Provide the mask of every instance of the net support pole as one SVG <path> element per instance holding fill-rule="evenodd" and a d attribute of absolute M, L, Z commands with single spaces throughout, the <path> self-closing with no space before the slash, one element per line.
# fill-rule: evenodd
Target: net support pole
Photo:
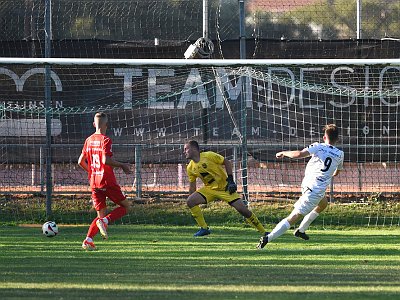
<path fill-rule="evenodd" d="M 361 25 L 362 19 L 361 12 L 362 14 L 362 0 L 357 0 L 357 40 L 360 40 L 362 37 L 362 29 Z"/>
<path fill-rule="evenodd" d="M 237 167 L 238 155 L 237 146 L 234 146 L 233 149 L 233 175 L 232 173 L 234 181 L 237 182 Z"/>
<path fill-rule="evenodd" d="M 141 199 L 142 195 L 142 187 L 141 168 L 141 147 L 140 145 L 136 145 L 135 148 L 135 181 L 136 197 L 137 199 Z"/>
<path fill-rule="evenodd" d="M 46 64 L 45 69 L 45 112 L 46 134 L 46 201 L 46 216 L 49 221 L 52 215 L 52 191 L 53 187 L 52 172 L 52 154 L 51 143 L 52 145 L 51 136 L 51 69 L 50 65 Z M 52 29 L 51 18 L 52 0 L 46 0 L 45 5 L 45 57 L 50 59 L 51 55 L 51 51 Z"/>
<path fill-rule="evenodd" d="M 244 0 L 239 0 L 239 32 L 240 38 L 239 36 L 240 44 L 240 59 L 246 59 L 246 43 L 245 24 L 245 5 Z"/>
<path fill-rule="evenodd" d="M 40 178 L 40 192 L 42 196 L 44 193 L 44 185 L 45 187 L 44 178 L 44 158 L 43 151 L 44 153 L 43 146 L 40 146 L 39 158 Z"/>
<path fill-rule="evenodd" d="M 208 30 L 209 32 L 208 25 L 208 0 L 203 0 L 203 36 L 204 38 L 208 38 Z"/>
<path fill-rule="evenodd" d="M 241 110 L 241 130 L 242 138 L 241 143 L 242 165 L 242 178 L 243 196 L 245 201 L 248 201 L 248 186 L 247 154 L 247 114 L 246 99 L 247 95 L 246 90 L 246 76 L 242 76 L 241 79 L 242 85 Z M 246 59 L 246 47 L 245 40 L 246 36 L 245 31 L 245 5 L 244 0 L 239 0 L 239 15 L 240 37 L 240 59 Z"/>

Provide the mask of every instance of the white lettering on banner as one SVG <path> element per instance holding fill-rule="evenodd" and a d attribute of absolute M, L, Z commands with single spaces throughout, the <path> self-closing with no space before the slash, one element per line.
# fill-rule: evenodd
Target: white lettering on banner
<path fill-rule="evenodd" d="M 282 109 L 294 104 L 298 92 L 298 104 L 300 108 L 320 109 L 327 105 L 339 108 L 348 108 L 353 105 L 362 105 L 366 107 L 372 105 L 370 98 L 371 93 L 375 93 L 379 99 L 381 104 L 388 107 L 400 107 L 400 97 L 379 91 L 388 90 L 393 92 L 400 89 L 399 66 L 385 66 L 381 70 L 373 72 L 369 65 L 360 70 L 347 66 L 339 66 L 330 71 L 323 67 L 313 68 L 299 68 L 298 80 L 296 81 L 295 73 L 287 67 L 270 67 L 266 68 L 268 75 L 265 80 L 259 79 L 255 80 L 247 76 L 240 76 L 226 68 L 216 67 L 215 82 L 206 85 L 214 90 L 208 92 L 202 79 L 199 68 L 191 68 L 187 78 L 177 85 L 168 84 L 169 80 L 176 81 L 176 71 L 172 69 L 148 69 L 147 72 L 139 68 L 114 68 L 114 76 L 123 78 L 123 109 L 131 109 L 134 101 L 133 79 L 143 79 L 144 74 L 148 74 L 147 82 L 148 108 L 177 109 L 185 109 L 189 103 L 200 103 L 203 108 L 209 108 L 211 104 L 210 99 L 214 99 L 216 108 L 223 108 L 225 100 L 238 102 L 244 96 L 247 108 L 253 107 L 253 93 L 257 93 L 256 104 L 260 110 L 263 106 L 272 107 L 276 105 Z M 330 87 L 345 91 L 342 96 L 338 95 L 327 103 L 320 103 L 316 102 L 318 91 L 313 91 L 309 98 L 305 96 L 306 73 L 326 71 L 330 77 Z M 20 78 L 14 71 L 0 66 L 0 74 L 9 77 L 14 84 L 16 92 L 23 92 L 26 81 L 33 76 L 39 74 L 45 74 L 46 68 L 36 68 L 28 69 Z M 44 102 L 35 100 L 20 104 L 22 101 L 7 101 L 7 107 L 19 108 L 41 108 Z M 52 69 L 50 75 L 56 91 L 59 92 L 63 91 L 62 80 Z M 272 79 L 275 75 L 290 80 L 288 86 L 276 86 Z M 350 85 L 358 75 L 363 78 L 365 82 L 357 82 L 358 88 Z M 53 100 L 54 105 L 58 108 L 64 108 L 63 101 Z M 177 105 L 175 102 L 176 96 L 168 99 L 168 94 L 175 94 L 181 92 Z M 363 93 L 363 103 L 357 103 L 356 93 Z M 163 92 L 166 100 L 161 102 L 156 101 Z M 161 76 L 164 84 L 156 84 Z M 370 87 L 374 82 L 374 90 Z M 295 83 L 300 81 L 300 87 Z M 177 90 L 172 90 L 173 85 Z M 260 93 L 264 89 L 266 93 Z"/>
<path fill-rule="evenodd" d="M 260 131 L 260 127 L 255 127 L 257 128 L 252 127 L 251 135 L 255 135 L 259 136 L 261 135 Z"/>
<path fill-rule="evenodd" d="M 232 134 L 232 136 L 235 135 L 239 137 L 241 137 L 241 134 L 238 128 L 234 127 L 236 128 L 233 128 L 231 136 Z"/>
<path fill-rule="evenodd" d="M 157 85 L 157 77 L 173 77 L 175 74 L 174 70 L 170 69 L 149 69 L 148 88 L 148 108 L 157 109 L 174 109 L 174 102 L 157 102 L 157 93 L 166 93 L 171 92 L 171 85 Z"/>
<path fill-rule="evenodd" d="M 389 127 L 383 126 L 382 133 L 382 135 L 389 135 Z"/>
<path fill-rule="evenodd" d="M 273 72 L 283 72 L 289 74 L 292 83 L 290 96 L 287 102 L 287 104 L 282 104 L 281 103 L 280 108 L 285 108 L 289 106 L 294 101 L 295 97 L 295 76 L 293 72 L 289 69 L 284 67 L 270 67 L 272 68 L 268 68 L 268 72 L 270 80 L 268 81 L 267 102 L 267 106 L 273 106 L 273 104 L 272 99 L 273 101 L 272 92 L 273 90 L 272 85 L 272 81 L 271 77 Z"/>
<path fill-rule="evenodd" d="M 365 68 L 365 79 L 364 84 L 365 82 L 364 91 L 365 94 L 364 99 L 364 105 L 365 107 L 369 106 L 369 98 L 367 97 L 369 89 L 369 82 L 370 68 L 371 67 L 367 66 Z"/>
<path fill-rule="evenodd" d="M 0 136 L 7 136 L 11 137 L 20 136 L 18 137 L 24 136 L 33 137 L 46 136 L 47 132 L 46 123 L 46 119 L 2 119 L 0 122 Z M 51 119 L 51 136 L 57 136 L 61 134 L 62 130 L 62 122 L 58 119 Z"/>
<path fill-rule="evenodd" d="M 218 129 L 219 128 L 215 127 L 212 129 L 213 135 L 214 137 L 218 137 Z"/>
<path fill-rule="evenodd" d="M 260 85 L 261 80 L 257 80 L 256 86 L 258 93 L 267 86 L 266 99 L 266 103 L 258 101 L 257 103 L 259 108 L 265 105 L 269 107 L 273 107 L 273 92 L 280 93 L 280 97 L 286 96 L 286 102 L 280 101 L 279 108 L 285 108 L 293 104 L 296 97 L 296 77 L 293 71 L 286 67 L 268 67 L 269 80 L 267 78 L 267 85 Z M 215 91 L 215 104 L 216 108 L 223 108 L 224 104 L 224 95 L 227 95 L 227 100 L 232 101 L 237 101 L 241 92 L 246 91 L 245 95 L 246 107 L 251 108 L 253 104 L 253 100 L 252 79 L 247 76 L 240 76 L 234 75 L 237 84 L 233 84 L 234 80 L 229 80 L 230 72 L 223 68 L 216 68 L 216 84 L 213 88 Z M 184 110 L 189 102 L 199 102 L 204 109 L 210 107 L 210 102 L 198 68 L 191 68 L 190 72 L 184 85 L 180 99 L 176 108 Z M 173 101 L 156 102 L 157 93 L 166 93 L 171 92 L 171 85 L 166 84 L 162 85 L 157 85 L 157 77 L 175 77 L 175 69 L 149 69 L 148 88 L 148 108 L 176 109 Z M 353 68 L 346 66 L 334 68 L 330 75 L 331 85 L 336 88 L 349 91 L 350 96 L 347 103 L 340 103 L 332 100 L 328 103 L 334 107 L 347 108 L 354 104 L 356 100 L 356 88 L 348 85 L 339 84 L 337 80 L 342 72 L 355 73 Z M 114 72 L 115 76 L 124 76 L 124 109 L 132 109 L 133 94 L 132 89 L 132 77 L 142 77 L 142 69 L 120 68 L 116 68 Z M 281 94 L 280 90 L 274 91 L 271 76 L 276 73 L 281 73 L 282 76 L 288 75 L 292 83 L 289 87 L 288 93 Z M 370 89 L 371 71 L 369 66 L 365 66 L 363 74 L 364 78 L 364 84 L 363 88 L 365 93 L 363 105 L 366 107 L 370 105 L 368 95 Z M 318 109 L 324 106 L 321 104 L 304 103 L 304 88 L 299 87 L 299 108 L 305 108 Z M 400 67 L 394 66 L 387 66 L 382 69 L 379 74 L 379 90 L 383 90 L 384 84 L 388 81 L 384 79 L 386 74 L 389 70 L 395 70 L 400 71 Z M 325 70 L 325 68 L 300 68 L 300 83 L 304 84 L 305 72 L 316 72 Z M 388 101 L 385 95 L 380 95 L 380 102 L 387 106 L 400 106 L 400 101 L 398 97 L 393 98 L 398 100 L 393 103 Z M 19 79 L 17 75 L 7 69 L 1 68 L 3 73 L 16 80 Z M 400 81 L 399 84 L 386 88 L 400 89 Z M 345 95 L 342 99 L 349 96 Z"/>
<path fill-rule="evenodd" d="M 245 86 L 246 96 L 245 100 L 247 109 L 252 107 L 252 93 L 251 78 L 244 76 L 238 77 L 235 86 L 233 84 L 233 80 L 230 80 L 229 77 L 230 74 L 223 68 L 217 68 L 216 72 L 218 76 L 216 76 L 216 98 L 215 102 L 216 108 L 223 108 L 224 100 L 224 94 L 227 93 L 229 100 L 238 100 L 239 95 L 243 92 L 243 85 Z"/>
<path fill-rule="evenodd" d="M 314 136 L 315 134 L 315 129 L 317 129 L 313 126 L 311 126 L 309 132 L 310 132 L 310 136 Z"/>
<path fill-rule="evenodd" d="M 383 88 L 383 84 L 384 80 L 383 79 L 384 75 L 388 70 L 393 69 L 399 71 L 400 71 L 400 67 L 388 66 L 387 66 L 380 72 L 379 81 L 379 90 L 382 90 Z M 380 98 L 381 102 L 388 106 L 399 106 L 400 102 L 399 96 L 398 98 L 397 96 L 398 101 L 395 103 L 390 103 L 386 101 L 383 95 L 381 95 Z M 398 86 L 393 86 L 394 89 L 400 89 L 400 81 Z"/>
<path fill-rule="evenodd" d="M 122 132 L 123 128 L 113 128 L 114 136 L 121 136 L 122 134 Z"/>
<path fill-rule="evenodd" d="M 165 127 L 163 128 L 156 128 L 158 138 L 159 137 L 165 137 L 166 135 L 166 129 Z"/>
<path fill-rule="evenodd" d="M 58 108 L 63 108 L 64 107 L 63 102 L 64 101 L 56 101 L 55 103 L 55 107 Z"/>
<path fill-rule="evenodd" d="M 347 67 L 338 67 L 333 70 L 330 77 L 331 77 L 331 82 L 332 86 L 333 86 L 340 89 L 345 89 L 351 91 L 352 97 L 351 95 L 350 102 L 344 104 L 340 103 L 335 103 L 334 101 L 330 101 L 330 104 L 335 107 L 343 108 L 348 107 L 354 103 L 356 99 L 356 89 L 353 87 L 341 85 L 335 82 L 335 74 L 343 70 L 347 71 L 350 73 L 354 73 L 354 69 Z"/>
<path fill-rule="evenodd" d="M 5 101 L 1 103 L 5 109 L 28 109 L 45 108 L 45 101 Z M 55 101 L 55 108 L 63 108 L 64 106 L 63 101 Z"/>
<path fill-rule="evenodd" d="M 192 68 L 184 86 L 182 95 L 181 96 L 177 108 L 180 109 L 185 109 L 188 102 L 200 102 L 203 108 L 209 108 L 210 106 L 206 91 L 204 86 L 198 68 Z M 197 91 L 197 94 L 192 92 Z"/>
<path fill-rule="evenodd" d="M 16 92 L 23 92 L 25 83 L 29 78 L 35 75 L 40 74 L 45 74 L 46 70 L 45 68 L 34 68 L 27 70 L 20 78 L 16 73 L 9 69 L 0 66 L 0 75 L 5 75 L 9 77 L 13 80 L 16 87 Z M 30 108 L 28 109 L 43 108 L 45 107 L 44 101 L 43 101 L 30 100 L 32 101 L 6 101 L 2 104 L 7 108 L 12 108 L 23 109 Z M 63 89 L 61 80 L 55 72 L 51 70 L 50 72 L 50 76 L 54 83 L 55 88 L 57 92 L 61 92 Z M 55 100 L 55 108 L 63 108 L 63 101 L 59 101 Z"/>
<path fill-rule="evenodd" d="M 140 128 L 134 128 L 134 134 L 135 136 L 139 136 L 143 137 L 143 135 L 145 130 L 146 129 L 142 127 Z"/>
<path fill-rule="evenodd" d="M 300 88 L 299 99 L 299 104 L 300 108 L 311 108 L 316 109 L 325 107 L 321 104 L 322 105 L 306 105 L 304 104 L 303 95 L 304 89 L 302 88 Z M 321 71 L 325 69 L 323 68 L 300 68 L 300 82 L 302 86 L 304 83 L 304 73 L 308 71 L 310 72 L 317 71 Z"/>
<path fill-rule="evenodd" d="M 275 126 L 275 130 L 265 129 L 253 126 L 248 129 L 248 135 L 254 138 L 265 137 L 272 135 L 286 135 L 298 138 L 305 138 L 317 135 L 315 126 L 302 127 L 286 126 Z M 350 127 L 343 123 L 343 134 L 349 136 L 355 136 L 372 137 L 376 138 L 381 137 L 386 137 L 390 136 L 390 132 L 396 134 L 395 130 L 390 131 L 389 125 L 383 125 L 379 128 L 375 127 L 372 131 L 370 126 L 365 124 L 355 127 Z M 146 138 L 166 138 L 167 128 L 135 127 L 133 130 L 133 137 L 142 138 L 147 134 Z M 212 137 L 219 138 L 230 138 L 241 135 L 240 129 L 233 127 L 212 127 L 210 129 Z M 4 135 L 9 136 L 14 135 L 16 131 L 7 129 L 12 127 L 10 122 L 16 120 L 0 120 L 0 136 Z M 187 130 L 193 130 L 193 136 L 201 136 L 204 132 L 198 127 L 194 127 Z M 34 129 L 28 129 L 31 131 L 22 134 L 20 133 L 16 134 L 20 136 L 29 135 L 40 135 L 45 134 L 45 131 L 32 133 Z M 123 128 L 114 128 L 114 135 L 121 137 L 123 132 Z M 170 134 L 176 134 L 180 135 L 179 127 L 173 128 L 172 126 Z M 61 132 L 61 122 L 59 122 L 57 133 L 55 131 L 52 135 L 59 135 Z"/>
<path fill-rule="evenodd" d="M 132 87 L 132 78 L 135 77 L 141 77 L 142 75 L 142 71 L 141 69 L 133 68 L 118 68 L 114 69 L 114 76 L 123 76 L 124 78 L 123 85 L 124 97 L 123 101 L 124 107 L 124 109 L 132 109 L 133 94 Z"/>
<path fill-rule="evenodd" d="M 0 69 L 0 73 L 9 77 L 13 80 L 16 86 L 16 91 L 21 92 L 23 91 L 23 88 L 25 83 L 28 78 L 34 75 L 39 74 L 45 74 L 46 70 L 45 68 L 33 68 L 26 71 L 21 77 L 21 78 L 14 72 L 6 68 L 1 67 Z M 62 85 L 61 81 L 59 77 L 55 72 L 51 70 L 50 72 L 50 76 L 53 81 L 55 85 L 56 91 L 62 91 Z"/>

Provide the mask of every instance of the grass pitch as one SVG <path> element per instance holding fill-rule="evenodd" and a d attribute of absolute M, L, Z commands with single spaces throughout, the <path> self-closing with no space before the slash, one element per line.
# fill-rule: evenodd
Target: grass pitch
<path fill-rule="evenodd" d="M 60 234 L 54 238 L 46 238 L 41 233 L 41 227 L 0 226 L 0 299 L 30 298 L 34 299 L 245 299 L 400 299 L 400 229 L 309 230 L 311 239 L 306 242 L 293 237 L 291 231 L 266 246 L 264 251 L 255 250 L 259 234 L 250 228 L 229 227 L 213 227 L 212 235 L 204 238 L 192 238 L 193 233 L 198 229 L 192 226 L 171 227 L 131 225 L 116 225 L 109 228 L 110 240 L 102 241 L 99 237 L 95 240 L 98 251 L 86 252 L 80 248 L 88 226 L 60 226 Z"/>

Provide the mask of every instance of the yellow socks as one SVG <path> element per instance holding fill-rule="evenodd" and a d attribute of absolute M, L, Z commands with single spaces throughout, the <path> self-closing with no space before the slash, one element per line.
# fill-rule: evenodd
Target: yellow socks
<path fill-rule="evenodd" d="M 197 205 L 191 208 L 190 209 L 192 215 L 196 221 L 198 225 L 202 228 L 207 229 L 208 227 L 207 223 L 205 221 L 201 208 Z"/>
<path fill-rule="evenodd" d="M 246 218 L 246 221 L 255 228 L 262 234 L 264 234 L 266 231 L 264 227 L 258 219 L 256 215 L 253 212 L 252 215 L 248 218 Z"/>

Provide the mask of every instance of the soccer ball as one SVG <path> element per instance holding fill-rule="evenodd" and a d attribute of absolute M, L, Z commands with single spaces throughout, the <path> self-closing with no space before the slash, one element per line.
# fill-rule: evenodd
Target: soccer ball
<path fill-rule="evenodd" d="M 44 223 L 42 227 L 42 231 L 45 236 L 49 237 L 53 237 L 57 235 L 58 233 L 58 228 L 57 224 L 53 221 L 49 221 L 45 223 Z"/>

